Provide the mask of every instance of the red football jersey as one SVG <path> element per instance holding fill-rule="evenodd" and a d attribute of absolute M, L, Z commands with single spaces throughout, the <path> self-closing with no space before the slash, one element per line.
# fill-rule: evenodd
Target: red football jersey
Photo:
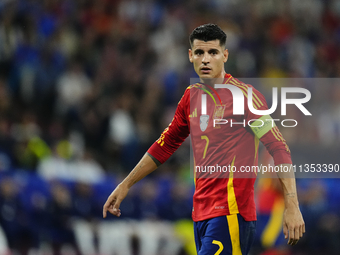
<path fill-rule="evenodd" d="M 181 144 L 190 133 L 194 158 L 195 188 L 192 217 L 195 222 L 219 216 L 239 213 L 247 221 L 256 220 L 256 212 L 254 198 L 254 185 L 256 173 L 245 173 L 240 171 L 246 167 L 257 166 L 258 162 L 258 151 L 259 139 L 263 142 L 269 152 L 273 157 L 276 165 L 286 163 L 291 163 L 290 151 L 281 134 L 276 126 L 260 131 L 254 135 L 255 131 L 248 126 L 248 121 L 254 121 L 263 117 L 251 113 L 247 105 L 248 90 L 251 86 L 253 91 L 252 96 L 253 108 L 260 110 L 268 109 L 264 96 L 250 85 L 245 84 L 227 74 L 225 78 L 225 84 L 235 86 L 243 93 L 244 101 L 244 115 L 233 115 L 233 95 L 229 89 L 221 88 L 209 91 L 203 84 L 195 84 L 188 87 L 179 103 L 172 121 L 159 138 L 150 148 L 148 152 L 163 164 Z M 213 121 L 222 118 L 223 122 Z"/>

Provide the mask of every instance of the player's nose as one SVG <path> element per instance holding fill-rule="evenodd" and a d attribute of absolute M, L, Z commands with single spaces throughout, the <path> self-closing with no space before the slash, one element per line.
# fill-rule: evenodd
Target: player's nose
<path fill-rule="evenodd" d="M 207 64 L 210 62 L 210 56 L 207 52 L 205 53 L 204 54 L 202 59 L 202 63 Z"/>

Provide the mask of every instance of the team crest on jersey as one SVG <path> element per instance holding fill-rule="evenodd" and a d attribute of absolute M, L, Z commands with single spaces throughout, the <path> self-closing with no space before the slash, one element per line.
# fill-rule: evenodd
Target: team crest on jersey
<path fill-rule="evenodd" d="M 223 119 L 224 115 L 225 106 L 227 105 L 215 105 L 214 113 L 213 117 L 215 118 L 213 119 Z"/>
<path fill-rule="evenodd" d="M 203 133 L 206 129 L 208 125 L 209 117 L 209 115 L 201 115 L 200 118 L 200 128 Z"/>

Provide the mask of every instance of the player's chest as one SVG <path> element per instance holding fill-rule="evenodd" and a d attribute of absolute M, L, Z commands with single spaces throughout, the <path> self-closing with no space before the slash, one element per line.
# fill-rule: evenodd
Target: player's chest
<path fill-rule="evenodd" d="M 227 98 L 221 102 L 217 102 L 217 101 L 204 94 L 199 94 L 191 99 L 190 104 L 189 117 L 188 117 L 190 124 L 190 132 L 191 136 L 210 135 L 218 136 L 223 134 L 224 136 L 228 134 L 232 134 L 236 132 L 240 129 L 244 129 L 243 123 L 245 118 L 244 115 L 233 115 L 233 102 L 232 98 Z"/>

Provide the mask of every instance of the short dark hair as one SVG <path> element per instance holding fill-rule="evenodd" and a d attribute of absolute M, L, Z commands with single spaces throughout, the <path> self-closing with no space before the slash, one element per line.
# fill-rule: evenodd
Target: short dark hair
<path fill-rule="evenodd" d="M 225 47 L 227 36 L 224 32 L 218 25 L 208 23 L 210 24 L 205 24 L 198 27 L 194 29 L 190 35 L 189 39 L 191 46 L 193 45 L 193 41 L 196 39 L 201 40 L 206 42 L 218 39 L 220 42 L 221 47 Z"/>

